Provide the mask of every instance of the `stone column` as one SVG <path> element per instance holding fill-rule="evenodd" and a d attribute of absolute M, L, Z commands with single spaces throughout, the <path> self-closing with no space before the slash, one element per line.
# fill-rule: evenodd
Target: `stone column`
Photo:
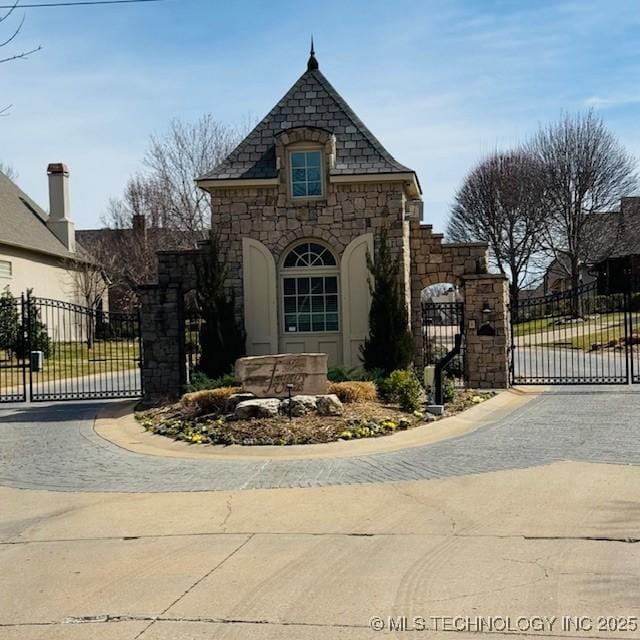
<path fill-rule="evenodd" d="M 510 380 L 509 369 L 510 327 L 508 304 L 509 297 L 507 277 L 498 274 L 463 275 L 464 289 L 464 301 L 466 358 L 466 375 L 468 385 L 472 388 L 508 388 Z"/>
<path fill-rule="evenodd" d="M 160 286 L 156 285 L 150 285 L 139 288 L 141 308 L 141 333 L 143 353 L 141 376 L 145 401 L 150 402 L 166 398 L 175 398 L 182 394 L 186 378 L 186 362 L 184 350 L 184 321 L 182 311 L 183 300 L 182 289 L 179 285 Z"/>

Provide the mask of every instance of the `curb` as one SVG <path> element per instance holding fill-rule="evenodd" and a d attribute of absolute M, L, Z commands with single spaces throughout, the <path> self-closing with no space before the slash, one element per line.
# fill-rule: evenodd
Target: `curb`
<path fill-rule="evenodd" d="M 344 458 L 392 452 L 431 444 L 470 433 L 487 424 L 498 421 L 540 395 L 546 387 L 523 388 L 506 391 L 459 414 L 388 436 L 350 441 L 340 441 L 319 444 L 283 446 L 192 445 L 162 436 L 149 433 L 134 419 L 135 401 L 127 401 L 106 407 L 97 415 L 93 432 L 108 442 L 133 453 L 172 458 L 235 460 L 295 460 L 319 458 Z"/>

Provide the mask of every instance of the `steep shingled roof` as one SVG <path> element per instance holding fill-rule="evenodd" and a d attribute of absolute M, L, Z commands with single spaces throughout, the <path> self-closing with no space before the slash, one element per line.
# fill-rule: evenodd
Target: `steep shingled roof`
<path fill-rule="evenodd" d="M 634 198 L 623 198 L 620 211 L 593 213 L 587 217 L 585 231 L 587 235 L 591 254 L 590 262 L 597 263 L 608 258 L 618 258 L 633 255 L 640 255 L 640 199 Z"/>
<path fill-rule="evenodd" d="M 288 129 L 300 127 L 318 127 L 329 131 L 336 136 L 336 161 L 330 175 L 343 175 L 413 173 L 411 169 L 397 162 L 362 122 L 319 70 L 313 52 L 307 70 L 269 113 L 224 161 L 198 180 L 259 179 L 274 178 L 278 176 L 275 155 L 275 136 Z"/>
<path fill-rule="evenodd" d="M 0 172 L 0 244 L 4 243 L 22 248 L 63 258 L 83 259 L 82 248 L 78 246 L 75 254 L 68 251 L 64 245 L 49 229 L 46 225 L 48 214 L 13 182 L 4 173 Z"/>

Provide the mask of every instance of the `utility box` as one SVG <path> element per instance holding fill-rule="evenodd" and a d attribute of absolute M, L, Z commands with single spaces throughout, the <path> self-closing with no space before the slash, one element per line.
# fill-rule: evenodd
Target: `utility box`
<path fill-rule="evenodd" d="M 433 387 L 435 376 L 435 365 L 424 366 L 423 381 L 426 389 L 431 390 Z"/>
<path fill-rule="evenodd" d="M 44 351 L 31 351 L 30 356 L 30 368 L 32 372 L 42 372 L 44 365 Z"/>

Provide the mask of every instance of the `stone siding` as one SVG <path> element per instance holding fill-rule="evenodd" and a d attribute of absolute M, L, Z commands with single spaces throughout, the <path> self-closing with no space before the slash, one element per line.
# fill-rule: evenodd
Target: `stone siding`
<path fill-rule="evenodd" d="M 375 236 L 385 226 L 388 231 L 389 242 L 393 252 L 405 263 L 406 207 L 407 201 L 402 183 L 327 184 L 326 198 L 292 202 L 284 182 L 278 187 L 216 189 L 212 194 L 213 226 L 219 234 L 222 252 L 225 256 L 229 272 L 229 285 L 234 291 L 241 320 L 243 294 L 242 271 L 242 238 L 247 237 L 260 241 L 271 251 L 278 266 L 289 246 L 306 238 L 316 238 L 327 242 L 339 260 L 348 244 L 362 234 L 370 232 Z M 410 293 L 409 282 L 403 282 L 408 297 Z"/>
<path fill-rule="evenodd" d="M 465 319 L 466 363 L 467 367 L 466 376 L 468 385 L 473 388 L 505 388 L 509 386 L 509 367 L 510 327 L 508 306 L 509 296 L 508 280 L 506 276 L 493 274 L 464 276 L 465 305 L 464 309 Z M 483 335 L 482 326 L 490 328 L 495 335 Z"/>
<path fill-rule="evenodd" d="M 487 274 L 488 245 L 484 242 L 468 243 L 443 243 L 443 234 L 433 233 L 432 225 L 422 225 L 416 220 L 412 220 L 410 233 L 411 311 L 411 323 L 416 346 L 416 362 L 423 363 L 423 340 L 421 294 L 426 287 L 441 283 L 450 283 L 461 287 L 465 284 L 462 277 L 466 274 Z M 466 301 L 467 293 L 465 289 L 464 296 Z"/>

